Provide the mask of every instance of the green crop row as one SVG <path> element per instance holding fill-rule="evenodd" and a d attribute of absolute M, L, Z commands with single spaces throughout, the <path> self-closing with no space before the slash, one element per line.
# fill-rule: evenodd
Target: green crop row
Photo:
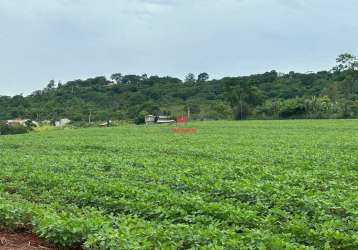
<path fill-rule="evenodd" d="M 193 123 L 199 133 L 189 135 L 171 134 L 169 126 L 126 126 L 114 128 L 49 131 L 18 136 L 5 136 L 0 139 L 0 226 L 7 230 L 25 227 L 52 243 L 65 249 L 78 245 L 86 249 L 304 249 L 358 249 L 358 178 L 356 174 L 358 163 L 358 133 L 358 121 L 331 121 L 284 121 L 214 122 Z"/>

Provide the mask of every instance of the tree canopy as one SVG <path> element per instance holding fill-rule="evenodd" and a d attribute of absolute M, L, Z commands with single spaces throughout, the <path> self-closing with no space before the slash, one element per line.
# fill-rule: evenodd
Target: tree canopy
<path fill-rule="evenodd" d="M 301 73 L 291 72 L 284 74 L 273 71 L 247 76 L 229 77 L 209 80 L 209 73 L 199 73 L 197 77 L 191 72 L 183 80 L 171 76 L 125 75 L 116 72 L 108 79 L 103 76 L 81 80 L 75 80 L 63 83 L 51 80 L 44 89 L 35 91 L 29 96 L 16 95 L 12 97 L 6 96 L 0 96 L 0 120 L 10 119 L 20 117 L 36 120 L 51 120 L 65 117 L 75 121 L 87 121 L 90 113 L 92 120 L 132 120 L 145 113 L 162 114 L 175 116 L 185 114 L 189 106 L 194 119 L 251 119 L 328 118 L 341 118 L 358 117 L 358 58 L 350 54 L 342 54 L 337 59 L 337 65 L 331 70 L 312 73 Z"/>

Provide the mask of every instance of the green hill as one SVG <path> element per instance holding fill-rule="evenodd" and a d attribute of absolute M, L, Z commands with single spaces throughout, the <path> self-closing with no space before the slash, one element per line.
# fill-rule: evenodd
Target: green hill
<path fill-rule="evenodd" d="M 346 118 L 358 116 L 358 62 L 357 58 L 348 54 L 343 54 L 337 60 L 338 65 L 333 70 L 313 73 L 296 73 L 280 74 L 274 71 L 249 76 L 227 77 L 216 80 L 209 80 L 209 74 L 203 73 L 196 77 L 189 73 L 185 80 L 167 76 L 127 75 L 113 74 L 110 80 L 102 76 L 83 80 L 76 80 L 65 83 L 56 83 L 52 80 L 45 89 L 33 92 L 30 96 L 17 95 L 12 97 L 0 96 L 0 120 L 22 117 L 38 120 L 48 120 L 66 117 L 76 121 L 87 121 L 91 112 L 93 120 L 131 120 L 140 114 L 147 113 L 171 115 L 185 115 L 189 106 L 193 119 L 246 119 L 250 118 L 263 119 L 316 118 Z"/>

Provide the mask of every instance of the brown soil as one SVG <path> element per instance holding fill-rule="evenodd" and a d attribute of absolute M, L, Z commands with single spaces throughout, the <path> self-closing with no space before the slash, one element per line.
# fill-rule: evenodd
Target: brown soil
<path fill-rule="evenodd" d="M 0 250 L 54 250 L 58 248 L 56 248 L 50 247 L 47 243 L 29 232 L 24 232 L 10 233 L 2 231 L 0 231 Z"/>

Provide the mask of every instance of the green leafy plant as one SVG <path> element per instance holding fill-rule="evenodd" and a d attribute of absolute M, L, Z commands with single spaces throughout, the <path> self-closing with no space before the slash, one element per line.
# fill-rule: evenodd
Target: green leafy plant
<path fill-rule="evenodd" d="M 3 136 L 0 140 L 0 228 L 8 230 L 26 228 L 53 244 L 66 249 L 77 246 L 87 249 L 277 249 L 358 249 L 357 198 L 357 181 L 356 131 L 358 120 L 297 120 L 293 121 L 228 121 L 194 122 L 189 125 L 198 129 L 197 134 L 172 134 L 167 126 L 137 126 L 126 124 L 108 129 L 94 128 L 55 130 L 32 133 L 27 136 Z"/>

